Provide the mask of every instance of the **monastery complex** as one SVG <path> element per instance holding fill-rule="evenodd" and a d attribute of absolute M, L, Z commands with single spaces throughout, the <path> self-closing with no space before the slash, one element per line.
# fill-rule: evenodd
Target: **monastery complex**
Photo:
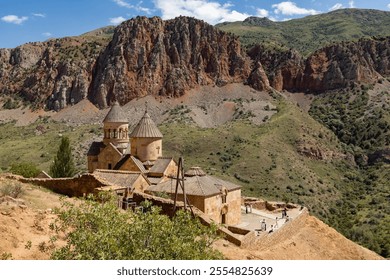
<path fill-rule="evenodd" d="M 178 168 L 177 162 L 171 157 L 163 157 L 163 135 L 151 118 L 146 109 L 142 118 L 130 133 L 128 121 L 119 103 L 115 102 L 103 121 L 103 140 L 99 142 L 93 142 L 88 152 L 88 171 L 96 176 L 119 186 L 115 192 L 125 200 L 130 199 L 134 191 L 155 195 L 163 194 L 173 199 L 175 196 Z M 184 175 L 185 194 L 190 204 L 203 212 L 210 218 L 216 222 L 228 225 L 235 225 L 241 222 L 241 187 L 232 183 L 208 175 L 199 167 L 191 167 Z M 179 187 L 177 195 L 179 200 L 184 200 L 183 191 Z"/>

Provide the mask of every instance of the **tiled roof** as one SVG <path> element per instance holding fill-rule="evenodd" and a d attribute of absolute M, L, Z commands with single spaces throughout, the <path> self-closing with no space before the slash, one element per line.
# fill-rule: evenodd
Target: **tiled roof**
<path fill-rule="evenodd" d="M 148 179 L 152 185 L 156 185 L 162 181 L 163 180 L 165 179 L 162 177 L 148 177 Z"/>
<path fill-rule="evenodd" d="M 135 163 L 142 173 L 147 173 L 147 171 L 141 161 L 136 158 L 133 156 L 131 156 L 131 158 L 133 161 Z"/>
<path fill-rule="evenodd" d="M 142 163 L 144 166 L 153 166 L 154 164 L 154 162 L 149 160 L 146 161 Z"/>
<path fill-rule="evenodd" d="M 162 138 L 163 136 L 147 112 L 146 111 L 144 115 L 139 122 L 133 130 L 130 135 L 130 138 L 142 137 L 145 138 Z"/>
<path fill-rule="evenodd" d="M 126 118 L 124 113 L 121 107 L 118 102 L 115 102 L 112 106 L 110 110 L 103 121 L 103 123 L 108 122 L 117 122 L 122 123 L 120 122 L 127 123 L 128 123 L 128 119 Z"/>
<path fill-rule="evenodd" d="M 190 195 L 206 197 L 217 195 L 221 193 L 224 187 L 229 191 L 240 189 L 241 187 L 230 182 L 226 181 L 207 175 L 203 176 L 197 176 L 185 177 L 184 186 L 185 186 L 186 194 Z M 156 192 L 174 193 L 176 185 L 176 179 L 169 179 L 169 180 L 159 184 L 150 186 L 147 191 Z M 179 187 L 178 194 L 182 194 L 181 188 Z"/>
<path fill-rule="evenodd" d="M 185 176 L 191 177 L 192 176 L 204 176 L 207 174 L 199 167 L 191 167 L 186 173 L 185 171 Z"/>
<path fill-rule="evenodd" d="M 101 148 L 104 148 L 105 146 L 103 142 L 93 142 L 90 147 L 87 153 L 87 156 L 95 156 L 99 155 Z"/>
<path fill-rule="evenodd" d="M 114 167 L 114 170 L 119 170 L 124 163 L 129 160 L 132 160 L 134 163 L 139 169 L 141 173 L 147 173 L 147 171 L 141 161 L 136 158 L 133 156 L 129 154 L 125 154 L 117 163 Z"/>
<path fill-rule="evenodd" d="M 154 164 L 149 171 L 149 173 L 151 173 L 156 174 L 154 173 L 162 174 L 165 172 L 169 164 L 173 159 L 171 158 L 167 158 L 159 157 L 154 163 Z"/>
<path fill-rule="evenodd" d="M 94 177 L 98 179 L 102 179 L 110 184 L 118 186 L 127 187 L 131 188 L 135 182 L 139 177 L 140 176 L 142 176 L 141 173 L 137 172 L 124 171 L 114 170 L 108 170 L 98 169 L 93 172 Z"/>

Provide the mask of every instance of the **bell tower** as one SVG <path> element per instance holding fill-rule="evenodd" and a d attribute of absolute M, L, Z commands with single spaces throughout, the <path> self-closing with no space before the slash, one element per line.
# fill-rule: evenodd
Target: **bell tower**
<path fill-rule="evenodd" d="M 125 116 L 117 100 L 112 106 L 110 110 L 103 121 L 103 128 L 104 134 L 103 143 L 107 146 L 110 142 L 122 153 L 127 149 L 129 144 L 128 127 L 128 121 Z"/>

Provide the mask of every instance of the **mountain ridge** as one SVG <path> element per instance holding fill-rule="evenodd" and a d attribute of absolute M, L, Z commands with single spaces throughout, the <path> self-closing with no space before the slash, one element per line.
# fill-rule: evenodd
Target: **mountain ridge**
<path fill-rule="evenodd" d="M 256 43 L 261 43 L 275 47 L 275 42 L 277 42 L 276 47 L 286 50 L 291 48 L 297 50 L 305 56 L 329 44 L 340 43 L 343 41 L 355 41 L 361 38 L 365 38 L 375 36 L 390 36 L 390 31 L 386 27 L 390 26 L 390 12 L 370 9 L 352 9 L 341 9 L 316 15 L 312 15 L 301 18 L 278 22 L 272 21 L 266 18 L 250 17 L 242 21 L 217 24 L 216 27 L 228 32 L 239 35 L 244 46 L 250 46 Z"/>
<path fill-rule="evenodd" d="M 79 36 L 54 39 L 41 43 L 29 43 L 13 49 L 0 49 L 0 90 L 5 108 L 12 108 L 29 104 L 34 108 L 44 108 L 57 111 L 87 98 L 101 108 L 109 106 L 114 99 L 124 104 L 132 99 L 147 95 L 170 97 L 179 97 L 190 89 L 204 85 L 213 85 L 218 86 L 238 82 L 248 84 L 257 90 L 267 90 L 271 88 L 278 90 L 323 92 L 337 88 L 344 88 L 357 83 L 376 83 L 382 76 L 389 76 L 389 39 L 377 38 L 365 39 L 355 42 L 343 42 L 319 49 L 307 58 L 295 50 L 275 48 L 262 44 L 258 44 L 250 48 L 242 47 L 237 36 L 223 32 L 204 22 L 193 18 L 181 17 L 172 20 L 164 21 L 158 18 L 137 17 L 123 23 L 115 28 L 108 27 L 89 32 Z M 361 10 L 347 12 L 365 14 Z"/>

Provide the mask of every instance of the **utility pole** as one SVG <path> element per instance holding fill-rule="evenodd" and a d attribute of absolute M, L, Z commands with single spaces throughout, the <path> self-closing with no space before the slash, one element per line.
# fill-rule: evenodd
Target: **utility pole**
<path fill-rule="evenodd" d="M 193 210 L 186 195 L 185 189 L 184 178 L 184 160 L 181 156 L 179 159 L 178 165 L 178 169 L 176 179 L 176 185 L 175 192 L 174 205 L 173 212 L 175 213 L 176 211 L 179 186 L 181 187 L 183 194 L 184 209 L 187 210 L 187 206 L 189 207 L 193 216 L 194 216 Z"/>

